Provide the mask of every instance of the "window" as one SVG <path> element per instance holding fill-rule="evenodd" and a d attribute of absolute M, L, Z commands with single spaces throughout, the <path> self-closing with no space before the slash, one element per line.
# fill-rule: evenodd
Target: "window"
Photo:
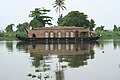
<path fill-rule="evenodd" d="M 72 32 L 70 32 L 70 37 L 74 37 L 74 33 Z"/>
<path fill-rule="evenodd" d="M 54 33 L 52 32 L 50 32 L 50 38 L 53 38 L 54 37 Z"/>
<path fill-rule="evenodd" d="M 45 32 L 45 38 L 48 38 L 49 34 L 48 36 L 48 32 Z"/>
<path fill-rule="evenodd" d="M 62 33 L 60 32 L 58 32 L 58 38 L 61 38 L 62 37 Z"/>
<path fill-rule="evenodd" d="M 69 37 L 69 33 L 67 31 L 66 33 L 66 37 Z"/>

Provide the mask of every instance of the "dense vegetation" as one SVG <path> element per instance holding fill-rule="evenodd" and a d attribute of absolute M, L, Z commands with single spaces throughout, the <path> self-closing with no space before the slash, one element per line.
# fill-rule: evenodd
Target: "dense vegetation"
<path fill-rule="evenodd" d="M 7 40 L 16 39 L 16 34 L 19 34 L 25 36 L 26 34 L 26 33 L 25 29 L 29 29 L 31 27 L 35 28 L 38 27 L 44 27 L 46 24 L 51 25 L 53 24 L 51 23 L 52 17 L 48 16 L 46 16 L 47 12 L 51 11 L 43 8 L 35 8 L 35 10 L 30 12 L 31 14 L 28 16 L 33 18 L 32 19 L 30 22 L 26 22 L 18 24 L 16 27 L 17 30 L 16 31 L 12 30 L 14 29 L 12 28 L 16 26 L 14 24 L 10 24 L 6 27 L 4 31 L 0 31 L 0 40 L 7 39 Z M 58 26 L 79 26 L 87 28 L 89 27 L 91 30 L 92 32 L 95 26 L 95 21 L 93 19 L 89 20 L 86 18 L 88 18 L 87 15 L 82 12 L 76 11 L 72 11 L 70 12 L 66 15 L 63 18 L 62 15 L 58 18 Z M 100 34 L 104 37 L 102 38 L 120 38 L 120 27 L 118 27 L 115 25 L 113 26 L 113 30 L 107 30 L 103 29 L 106 27 L 101 25 L 100 27 L 96 27 L 94 31 L 96 34 Z"/>
<path fill-rule="evenodd" d="M 20 23 L 16 26 L 12 23 L 13 24 L 10 24 L 6 27 L 4 31 L 0 31 L 0 38 L 1 40 L 5 39 L 10 40 L 8 39 L 12 40 L 10 39 L 16 39 L 16 34 L 18 34 L 24 36 L 26 35 L 26 29 L 28 29 L 32 27 L 33 28 L 42 27 L 46 25 L 46 24 L 51 25 L 53 24 L 51 23 L 52 17 L 48 16 L 47 15 L 48 11 L 49 12 L 51 11 L 44 8 L 35 8 L 35 10 L 34 11 L 30 11 L 31 14 L 28 16 L 32 18 L 33 19 L 29 22 Z M 15 28 L 18 30 L 14 31 L 13 28 L 13 27 L 17 27 Z"/>
<path fill-rule="evenodd" d="M 72 11 L 70 12 L 64 17 L 62 17 L 62 14 L 58 20 L 58 25 L 61 26 L 72 26 L 81 27 L 88 28 L 89 27 L 92 31 L 95 26 L 95 23 L 93 19 L 92 18 L 89 22 L 88 18 L 87 20 L 88 16 L 82 12 L 76 11 Z"/>
<path fill-rule="evenodd" d="M 114 27 L 113 30 L 105 30 L 104 27 L 106 26 L 102 26 L 101 24 L 101 26 L 96 28 L 95 31 L 96 34 L 100 34 L 104 37 L 102 38 L 120 38 L 120 27 L 115 26 L 117 25 L 112 26 Z"/>

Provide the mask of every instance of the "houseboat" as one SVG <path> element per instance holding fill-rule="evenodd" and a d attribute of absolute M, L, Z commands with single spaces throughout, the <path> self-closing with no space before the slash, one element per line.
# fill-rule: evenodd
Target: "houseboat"
<path fill-rule="evenodd" d="M 33 42 L 48 43 L 52 43 L 57 42 L 57 43 L 72 42 L 78 42 L 85 41 L 89 42 L 96 41 L 102 36 L 96 35 L 95 35 L 88 29 L 90 28 L 77 27 L 73 26 L 69 27 L 63 26 L 65 27 L 50 27 L 34 28 L 25 30 L 27 31 L 27 37 L 23 37 L 17 34 L 16 36 L 20 41 L 25 42 Z"/>

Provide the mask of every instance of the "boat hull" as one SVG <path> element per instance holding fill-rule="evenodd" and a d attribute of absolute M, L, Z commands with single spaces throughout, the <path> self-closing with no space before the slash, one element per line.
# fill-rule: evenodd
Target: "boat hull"
<path fill-rule="evenodd" d="M 100 40 L 100 36 L 95 36 L 97 37 L 93 36 L 95 37 L 69 37 L 55 38 L 36 38 L 22 37 L 17 35 L 16 37 L 18 37 L 16 38 L 22 42 L 33 42 L 46 43 L 69 43 L 73 42 L 71 43 L 82 42 L 94 42 L 98 40 L 99 38 Z"/>

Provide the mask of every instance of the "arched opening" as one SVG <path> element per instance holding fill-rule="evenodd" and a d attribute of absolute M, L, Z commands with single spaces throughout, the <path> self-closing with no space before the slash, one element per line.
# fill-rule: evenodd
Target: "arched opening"
<path fill-rule="evenodd" d="M 34 34 L 31 36 L 34 38 L 36 38 L 36 35 Z"/>
<path fill-rule="evenodd" d="M 70 37 L 74 37 L 74 33 L 72 32 L 70 32 Z"/>
<path fill-rule="evenodd" d="M 62 37 L 62 33 L 60 32 L 58 32 L 58 38 L 61 38 Z"/>
<path fill-rule="evenodd" d="M 50 38 L 53 38 L 54 37 L 54 33 L 52 32 L 50 32 Z"/>
<path fill-rule="evenodd" d="M 69 32 L 66 32 L 66 37 L 69 37 Z"/>
<path fill-rule="evenodd" d="M 44 37 L 47 38 L 49 37 L 48 32 L 45 32 L 45 33 Z"/>

